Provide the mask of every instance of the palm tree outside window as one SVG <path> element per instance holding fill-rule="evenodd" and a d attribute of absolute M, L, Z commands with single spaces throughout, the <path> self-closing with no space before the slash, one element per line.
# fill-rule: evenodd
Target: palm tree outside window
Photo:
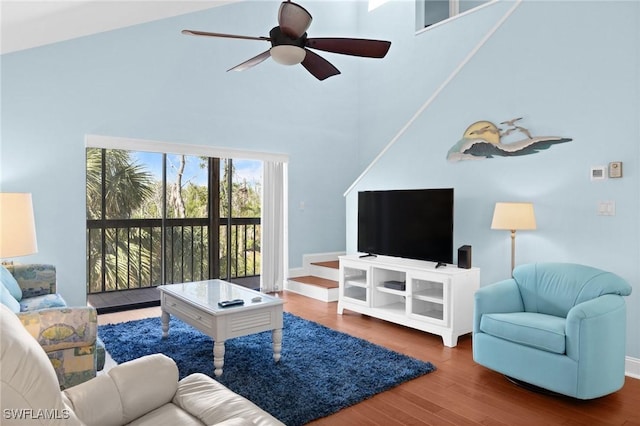
<path fill-rule="evenodd" d="M 220 278 L 231 280 L 244 277 L 259 277 L 261 228 L 260 223 L 262 162 L 255 160 L 237 160 L 157 153 L 138 152 L 113 149 L 87 148 L 87 292 L 91 294 L 152 287 L 162 284 Z"/>

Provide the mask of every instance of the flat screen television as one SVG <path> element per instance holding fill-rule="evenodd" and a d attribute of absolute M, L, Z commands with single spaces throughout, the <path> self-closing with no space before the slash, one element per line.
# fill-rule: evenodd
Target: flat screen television
<path fill-rule="evenodd" d="M 452 264 L 453 258 L 454 188 L 436 189 L 387 190 L 381 191 L 363 191 L 358 193 L 358 243 L 357 250 L 368 255 L 382 255 Z"/>

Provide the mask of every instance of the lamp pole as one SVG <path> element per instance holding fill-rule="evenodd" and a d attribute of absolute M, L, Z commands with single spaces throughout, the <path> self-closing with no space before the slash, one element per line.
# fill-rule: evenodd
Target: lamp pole
<path fill-rule="evenodd" d="M 511 233 L 511 276 L 513 276 L 513 272 L 515 265 L 515 244 L 516 230 L 512 228 Z"/>

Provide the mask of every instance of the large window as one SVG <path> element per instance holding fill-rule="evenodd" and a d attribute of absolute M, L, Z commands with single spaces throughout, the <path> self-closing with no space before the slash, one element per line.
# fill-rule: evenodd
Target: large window
<path fill-rule="evenodd" d="M 237 160 L 111 149 L 89 148 L 87 152 L 87 289 L 89 294 L 156 286 L 162 284 L 217 278 L 230 279 L 260 276 L 261 198 L 262 161 L 256 160 Z"/>
<path fill-rule="evenodd" d="M 416 0 L 416 30 L 421 30 L 432 26 L 436 24 L 490 2 L 492 0 Z"/>

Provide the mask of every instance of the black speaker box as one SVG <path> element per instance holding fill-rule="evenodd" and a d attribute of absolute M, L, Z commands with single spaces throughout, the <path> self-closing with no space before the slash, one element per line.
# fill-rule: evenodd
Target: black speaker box
<path fill-rule="evenodd" d="M 472 249 L 470 245 L 462 245 L 458 250 L 458 268 L 468 269 L 472 267 Z"/>

